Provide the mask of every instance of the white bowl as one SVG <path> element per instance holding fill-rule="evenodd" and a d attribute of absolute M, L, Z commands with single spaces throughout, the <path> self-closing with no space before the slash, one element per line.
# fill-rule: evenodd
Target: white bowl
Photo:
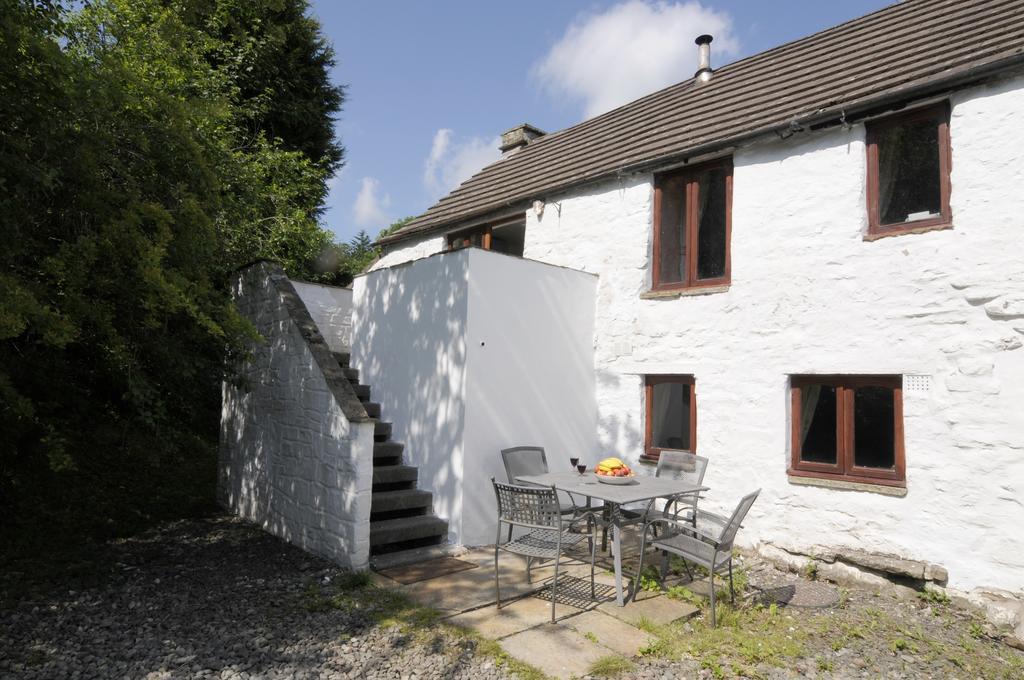
<path fill-rule="evenodd" d="M 614 485 L 627 485 L 636 483 L 635 477 L 625 476 L 608 476 L 596 474 L 595 475 L 599 482 Z"/>

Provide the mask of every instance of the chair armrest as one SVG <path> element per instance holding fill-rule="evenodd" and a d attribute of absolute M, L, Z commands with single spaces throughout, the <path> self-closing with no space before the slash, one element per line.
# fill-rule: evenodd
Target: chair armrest
<path fill-rule="evenodd" d="M 563 525 L 563 530 L 570 529 L 577 524 L 585 520 L 593 520 L 597 526 L 602 525 L 602 520 L 596 511 L 592 510 L 578 512 L 571 521 Z"/>

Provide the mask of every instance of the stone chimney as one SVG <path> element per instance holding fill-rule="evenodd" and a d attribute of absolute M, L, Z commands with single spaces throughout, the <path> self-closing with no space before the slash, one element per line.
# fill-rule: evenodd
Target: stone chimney
<path fill-rule="evenodd" d="M 500 149 L 503 157 L 507 157 L 524 147 L 533 140 L 546 134 L 545 132 L 531 125 L 525 123 L 517 126 L 501 134 L 501 144 Z"/>

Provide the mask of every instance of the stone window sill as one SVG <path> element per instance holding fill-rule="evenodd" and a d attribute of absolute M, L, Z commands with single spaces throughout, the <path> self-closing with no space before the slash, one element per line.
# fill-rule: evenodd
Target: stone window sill
<path fill-rule="evenodd" d="M 913 234 L 920 234 L 935 231 L 952 230 L 954 225 L 950 222 L 942 222 L 944 223 L 913 227 L 909 227 L 873 233 L 865 233 L 862 239 L 867 242 L 875 241 L 889 237 Z"/>
<path fill-rule="evenodd" d="M 789 483 L 796 485 L 821 487 L 830 489 L 859 491 L 904 498 L 907 494 L 907 488 L 900 486 L 893 486 L 863 482 L 856 482 L 848 480 L 833 479 L 802 476 L 791 472 L 787 474 Z"/>
<path fill-rule="evenodd" d="M 708 295 L 727 292 L 730 288 L 729 284 L 722 285 L 662 290 L 650 290 L 640 294 L 640 299 L 674 299 L 682 297 Z"/>

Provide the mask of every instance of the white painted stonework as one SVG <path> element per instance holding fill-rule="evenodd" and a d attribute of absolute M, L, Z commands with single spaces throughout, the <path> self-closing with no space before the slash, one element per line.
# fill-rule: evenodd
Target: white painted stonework
<path fill-rule="evenodd" d="M 386 268 L 426 257 L 445 250 L 447 242 L 445 236 L 431 236 L 423 239 L 400 243 L 390 249 L 370 267 L 370 271 Z"/>
<path fill-rule="evenodd" d="M 526 211 L 525 257 L 598 275 L 592 352 L 597 415 L 594 448 L 577 451 L 589 463 L 611 451 L 635 463 L 643 447 L 643 374 L 688 373 L 696 377 L 699 454 L 709 457 L 707 506 L 729 510 L 742 495 L 758 487 L 764 489 L 738 539 L 746 544 L 769 543 L 795 550 L 838 545 L 894 554 L 946 566 L 951 587 L 963 591 L 989 586 L 1024 595 L 1024 253 L 1024 78 L 955 93 L 951 101 L 953 229 L 866 241 L 865 127 L 839 128 L 751 145 L 735 152 L 731 247 L 732 283 L 726 292 L 673 299 L 641 299 L 651 280 L 652 175 L 631 176 L 550 198 L 541 219 Z M 905 497 L 794 485 L 789 480 L 789 375 L 810 374 L 916 374 L 927 389 L 903 392 L 907 490 Z M 391 266 L 443 250 L 444 238 L 435 236 L 389 252 L 377 267 Z M 405 382 L 409 395 L 384 397 L 398 426 L 402 406 L 432 396 Z M 466 340 L 457 353 L 475 352 L 471 310 L 450 320 Z M 452 346 L 431 353 L 418 347 L 436 368 L 450 365 Z M 500 360 L 521 362 L 521 371 L 533 371 L 531 356 L 509 350 Z M 436 299 L 465 301 L 447 281 Z M 469 428 L 473 412 L 468 407 L 456 416 L 458 428 Z M 409 438 L 425 436 L 409 421 L 401 425 Z M 497 456 L 497 445 L 473 455 Z M 507 444 L 526 443 L 509 433 Z M 455 384 L 468 378 L 447 374 Z M 452 455 L 471 455 L 464 447 Z"/>
<path fill-rule="evenodd" d="M 265 341 L 254 343 L 252 360 L 245 363 L 236 379 L 223 385 L 218 494 L 220 504 L 301 548 L 357 570 L 368 567 L 373 440 L 373 422 L 348 422 L 313 352 L 329 353 L 326 347 L 313 348 L 290 313 L 281 286 L 291 286 L 277 266 L 262 262 L 241 272 L 234 284 L 233 295 L 241 313 L 252 322 Z"/>
<path fill-rule="evenodd" d="M 595 277 L 572 270 L 476 249 L 465 249 L 370 272 L 354 281 L 354 328 L 352 363 L 382 406 L 382 419 L 393 422 L 392 439 L 404 443 L 403 463 L 418 467 L 419 487 L 434 492 L 434 514 L 449 521 L 449 540 L 455 544 L 484 545 L 495 540 L 496 508 L 490 477 L 506 480 L 499 450 L 510 446 L 538 444 L 545 446 L 552 465 L 567 468 L 569 455 L 594 449 L 596 414 L 593 354 Z"/>
<path fill-rule="evenodd" d="M 352 289 L 297 281 L 291 281 L 296 292 L 302 300 L 325 340 L 331 350 L 337 352 L 347 351 L 351 343 Z"/>

